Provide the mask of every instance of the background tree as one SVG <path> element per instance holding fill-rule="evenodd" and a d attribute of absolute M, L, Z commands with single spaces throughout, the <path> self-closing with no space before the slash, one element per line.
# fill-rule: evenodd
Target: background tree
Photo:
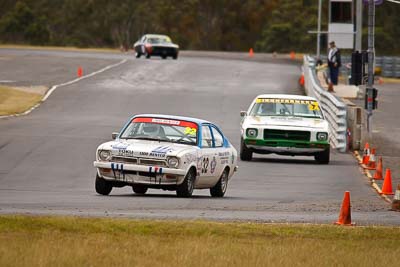
<path fill-rule="evenodd" d="M 34 44 L 45 45 L 89 47 L 120 47 L 131 48 L 134 42 L 144 33 L 156 33 L 167 34 L 184 49 L 235 51 L 247 51 L 251 48 L 265 52 L 287 52 L 293 50 L 297 52 L 315 52 L 316 34 L 308 34 L 308 30 L 315 30 L 317 26 L 317 0 L 153 0 L 142 1 L 138 0 L 5 0 L 0 0 L 0 43 Z M 400 42 L 400 6 L 386 1 L 376 8 L 376 46 L 378 54 L 400 54 L 400 46 L 396 45 Z M 328 1 L 323 1 L 323 29 L 327 30 Z M 364 8 L 364 31 L 367 25 L 367 12 Z M 366 48 L 366 34 L 364 34 L 364 48 Z"/>

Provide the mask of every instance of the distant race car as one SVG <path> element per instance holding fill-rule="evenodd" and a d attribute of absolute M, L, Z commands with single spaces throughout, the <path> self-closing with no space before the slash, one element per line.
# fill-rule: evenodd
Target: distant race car
<path fill-rule="evenodd" d="M 138 194 L 145 194 L 149 187 L 166 190 L 176 190 L 177 196 L 182 197 L 190 197 L 195 189 L 209 189 L 212 197 L 223 197 L 227 188 L 228 181 L 237 169 L 237 151 L 223 134 L 221 130 L 213 123 L 203 120 L 186 117 L 162 115 L 143 114 L 135 116 L 129 120 L 120 133 L 113 133 L 113 140 L 102 144 L 97 148 L 94 165 L 97 169 L 95 184 L 96 192 L 103 195 L 108 195 L 114 187 L 132 186 L 134 192 Z"/>
<path fill-rule="evenodd" d="M 240 156 L 241 160 L 248 161 L 252 159 L 253 153 L 265 154 L 274 153 L 282 155 L 299 155 L 314 156 L 317 162 L 323 164 L 328 164 L 330 159 L 329 127 L 318 102 L 316 99 L 308 96 L 271 94 L 264 94 L 256 97 L 251 104 L 247 112 L 242 110 Z"/>
<path fill-rule="evenodd" d="M 150 58 L 152 56 L 161 56 L 162 59 L 166 59 L 169 56 L 174 59 L 178 59 L 179 49 L 179 45 L 172 43 L 171 38 L 165 35 L 147 34 L 140 38 L 134 45 L 134 47 L 136 58 L 140 58 L 141 55 L 143 55 L 147 58 Z"/>

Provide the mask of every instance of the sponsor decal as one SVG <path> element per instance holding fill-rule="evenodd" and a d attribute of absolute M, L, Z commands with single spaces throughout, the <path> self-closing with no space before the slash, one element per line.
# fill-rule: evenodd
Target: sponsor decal
<path fill-rule="evenodd" d="M 131 150 L 119 149 L 116 151 L 116 155 L 118 156 L 127 157 L 133 157 L 135 156 L 135 152 Z"/>
<path fill-rule="evenodd" d="M 221 165 L 229 164 L 229 158 L 224 158 L 222 159 L 221 160 Z"/>
<path fill-rule="evenodd" d="M 225 157 L 230 155 L 230 152 L 228 151 L 224 152 L 219 152 L 218 155 L 220 157 Z"/>
<path fill-rule="evenodd" d="M 174 151 L 174 149 L 172 147 L 168 146 L 159 146 L 151 151 L 148 155 L 148 156 L 153 157 L 161 158 L 166 156 L 166 153 L 169 152 Z"/>
<path fill-rule="evenodd" d="M 192 129 L 196 130 L 197 133 L 198 126 L 197 124 L 193 122 L 177 120 L 169 119 L 156 118 L 146 117 L 137 117 L 132 120 L 132 122 L 152 123 L 159 124 L 169 125 L 176 126 L 180 126 L 190 128 L 192 132 L 193 131 Z"/>
<path fill-rule="evenodd" d="M 228 151 L 224 152 L 222 152 L 218 153 L 219 159 L 220 157 L 220 162 L 222 165 L 229 164 L 230 152 Z"/>
<path fill-rule="evenodd" d="M 216 168 L 217 162 L 215 157 L 213 157 L 213 159 L 210 164 L 210 170 L 211 174 L 213 174 Z"/>
<path fill-rule="evenodd" d="M 152 122 L 157 123 L 163 124 L 176 125 L 180 125 L 180 121 L 165 119 L 160 119 L 154 118 L 153 117 Z"/>
<path fill-rule="evenodd" d="M 201 172 L 205 174 L 208 172 L 209 162 L 209 158 L 207 157 L 203 157 L 202 164 L 202 170 Z"/>
<path fill-rule="evenodd" d="M 197 156 L 194 154 L 187 154 L 184 156 L 184 160 L 186 163 L 197 162 Z"/>
<path fill-rule="evenodd" d="M 111 147 L 114 149 L 119 149 L 123 150 L 128 148 L 126 147 L 129 147 L 129 144 L 123 143 L 115 143 L 117 144 L 113 144 Z"/>
<path fill-rule="evenodd" d="M 295 104 L 312 105 L 314 109 L 315 108 L 318 107 L 318 102 L 317 102 L 313 100 L 306 100 L 288 99 L 283 99 L 265 98 L 257 98 L 256 101 L 256 103 L 272 103 L 291 104 Z M 318 109 L 320 108 L 316 109 L 314 110 L 320 110 Z"/>
<path fill-rule="evenodd" d="M 202 161 L 203 157 L 198 157 L 197 159 L 197 163 L 196 166 L 198 171 L 199 169 L 198 176 L 200 174 L 200 170 L 202 170 Z"/>

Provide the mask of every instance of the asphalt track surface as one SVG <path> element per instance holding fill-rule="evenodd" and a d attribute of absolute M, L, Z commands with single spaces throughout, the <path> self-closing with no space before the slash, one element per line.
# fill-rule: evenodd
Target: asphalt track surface
<path fill-rule="evenodd" d="M 331 223 L 337 220 L 344 191 L 351 191 L 352 219 L 359 224 L 400 225 L 400 213 L 389 211 L 390 205 L 380 198 L 371 188 L 351 155 L 332 152 L 330 165 L 317 165 L 311 157 L 285 157 L 273 155 L 256 155 L 251 163 L 239 161 L 239 170 L 229 182 L 226 197 L 220 199 L 210 198 L 208 190 L 196 190 L 190 199 L 177 198 L 174 191 L 151 190 L 144 196 L 134 195 L 130 187 L 113 189 L 110 196 L 98 196 L 94 189 L 95 170 L 93 164 L 96 147 L 111 138 L 111 132 L 118 131 L 130 116 L 140 113 L 159 113 L 199 117 L 217 123 L 237 149 L 239 148 L 239 112 L 246 109 L 251 101 L 259 93 L 274 93 L 303 94 L 297 85 L 300 71 L 299 66 L 281 61 L 231 59 L 225 52 L 222 57 L 212 57 L 181 56 L 178 60 L 144 59 L 134 59 L 132 54 L 89 53 L 1 49 L 0 80 L 12 81 L 16 84 L 28 84 L 53 86 L 75 79 L 76 65 L 82 65 L 86 74 L 127 59 L 125 63 L 69 85 L 57 88 L 43 104 L 26 116 L 0 119 L 0 213 L 68 215 L 171 219 L 201 219 L 282 222 Z"/>

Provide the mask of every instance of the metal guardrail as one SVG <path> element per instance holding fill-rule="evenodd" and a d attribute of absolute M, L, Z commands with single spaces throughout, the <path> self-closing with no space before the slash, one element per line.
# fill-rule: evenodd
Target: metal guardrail
<path fill-rule="evenodd" d="M 331 146 L 341 152 L 346 152 L 347 146 L 347 107 L 345 103 L 341 101 L 341 100 L 324 89 L 320 84 L 317 77 L 315 67 L 315 60 L 305 54 L 302 68 L 304 76 L 304 85 L 306 94 L 314 97 L 321 103 L 321 107 L 328 122 L 330 127 L 330 140 Z"/>

